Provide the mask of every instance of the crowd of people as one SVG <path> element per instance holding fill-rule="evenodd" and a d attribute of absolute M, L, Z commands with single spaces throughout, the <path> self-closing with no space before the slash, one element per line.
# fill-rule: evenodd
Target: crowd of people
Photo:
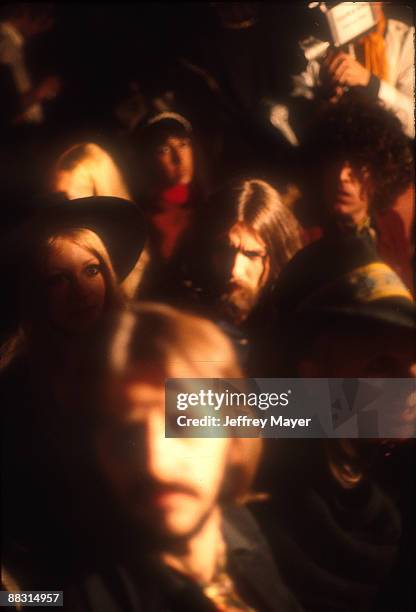
<path fill-rule="evenodd" d="M 323 58 L 304 56 L 300 40 L 326 32 L 316 28 L 330 5 L 221 2 L 189 4 L 92 5 L 17 3 L 0 6 L 0 163 L 2 199 L 1 247 L 0 406 L 2 417 L 2 589 L 11 595 L 10 609 L 26 609 L 19 591 L 63 592 L 63 607 L 70 612 L 410 612 L 415 609 L 414 564 L 415 395 L 393 406 L 396 435 L 388 440 L 368 437 L 295 439 L 165 437 L 165 381 L 169 378 L 416 378 L 416 305 L 414 299 L 414 30 L 411 13 L 386 3 L 370 3 L 375 26 L 344 47 L 332 46 Z"/>

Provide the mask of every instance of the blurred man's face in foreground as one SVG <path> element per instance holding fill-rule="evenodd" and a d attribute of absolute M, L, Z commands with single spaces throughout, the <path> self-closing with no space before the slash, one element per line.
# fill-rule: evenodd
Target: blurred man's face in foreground
<path fill-rule="evenodd" d="M 113 385 L 110 394 L 109 418 L 98 434 L 98 452 L 100 465 L 110 484 L 115 497 L 125 514 L 138 526 L 146 529 L 159 542 L 187 539 L 198 533 L 217 508 L 217 501 L 222 484 L 228 456 L 229 440 L 222 438 L 165 438 L 165 392 L 163 382 L 154 378 L 140 379 L 136 377 L 126 378 Z"/>

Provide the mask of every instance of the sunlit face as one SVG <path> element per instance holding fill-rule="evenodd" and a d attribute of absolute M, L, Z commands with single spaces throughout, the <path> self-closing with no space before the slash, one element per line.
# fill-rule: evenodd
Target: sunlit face
<path fill-rule="evenodd" d="M 162 180 L 166 186 L 185 185 L 190 184 L 193 178 L 194 167 L 193 150 L 191 142 L 188 137 L 182 137 L 170 136 L 162 144 L 157 147 L 154 158 L 157 168 Z"/>
<path fill-rule="evenodd" d="M 68 238 L 57 238 L 48 248 L 43 275 L 45 291 L 47 318 L 53 326 L 64 331 L 73 332 L 83 331 L 95 324 L 102 314 L 105 305 L 106 289 L 102 266 L 98 258 L 89 251 Z"/>
<path fill-rule="evenodd" d="M 228 233 L 220 239 L 215 249 L 213 263 L 216 276 L 223 280 L 224 290 L 221 299 L 225 307 L 230 309 L 230 314 L 234 311 L 234 319 L 243 319 L 249 314 L 259 299 L 261 291 L 268 281 L 270 265 L 266 244 L 257 233 L 242 223 L 236 223 Z"/>
<path fill-rule="evenodd" d="M 111 403 L 114 408 L 107 424 L 102 426 L 97 435 L 97 443 L 99 463 L 110 484 L 115 497 L 125 514 L 137 525 L 149 531 L 155 539 L 162 542 L 191 537 L 199 531 L 217 507 L 217 502 L 224 475 L 230 441 L 225 438 L 165 438 L 164 384 L 161 380 L 149 381 L 131 378 L 113 386 L 110 393 Z"/>
<path fill-rule="evenodd" d="M 335 162 L 327 164 L 324 169 L 323 184 L 324 200 L 330 215 L 339 221 L 349 224 L 358 225 L 365 220 L 369 213 L 370 201 L 372 195 L 373 187 L 369 171 L 366 167 L 358 168 L 354 166 L 348 161 L 339 162 Z"/>

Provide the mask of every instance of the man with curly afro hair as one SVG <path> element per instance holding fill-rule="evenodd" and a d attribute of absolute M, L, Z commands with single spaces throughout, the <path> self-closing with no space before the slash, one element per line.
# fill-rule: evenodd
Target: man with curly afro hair
<path fill-rule="evenodd" d="M 342 207 L 343 200 L 340 196 L 344 191 L 343 183 L 347 181 L 344 175 L 346 164 L 350 167 L 355 180 L 362 183 L 362 187 L 368 191 L 367 199 L 370 208 L 382 210 L 391 206 L 398 195 L 404 191 L 411 181 L 414 170 L 414 165 L 410 143 L 400 128 L 398 119 L 380 106 L 361 101 L 345 100 L 335 105 L 331 105 L 323 112 L 304 138 L 303 146 L 304 158 L 314 166 L 315 179 L 329 211 L 345 217 L 351 210 L 346 201 Z"/>
<path fill-rule="evenodd" d="M 379 256 L 395 270 L 408 286 L 412 289 L 411 241 L 405 230 L 403 220 L 392 206 L 413 182 L 414 166 L 411 144 L 401 129 L 399 121 L 394 115 L 380 106 L 360 100 L 345 99 L 325 109 L 316 122 L 312 124 L 302 143 L 301 163 L 302 173 L 300 184 L 302 194 L 302 204 L 308 225 L 320 225 L 323 236 L 317 244 L 311 245 L 298 255 L 310 269 L 313 264 L 310 256 L 315 253 L 317 266 L 323 253 L 331 258 L 340 242 L 344 243 L 354 236 L 360 236 L 363 240 L 373 243 Z M 412 198 L 408 198 L 408 206 L 413 208 Z"/>

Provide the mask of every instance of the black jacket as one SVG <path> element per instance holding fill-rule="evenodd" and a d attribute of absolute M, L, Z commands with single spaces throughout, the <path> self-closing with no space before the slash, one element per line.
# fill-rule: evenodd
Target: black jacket
<path fill-rule="evenodd" d="M 96 573 L 89 574 L 82 583 L 64 589 L 64 609 L 74 612 L 215 612 L 216 608 L 210 600 L 206 598 L 199 586 L 188 578 L 164 566 L 138 562 L 136 566 L 109 566 Z M 257 525 L 248 510 L 237 506 L 230 506 L 224 509 L 223 532 L 227 547 L 228 570 L 234 581 L 240 595 L 246 603 L 258 612 L 300 612 L 301 608 L 283 584 L 268 547 Z"/>

